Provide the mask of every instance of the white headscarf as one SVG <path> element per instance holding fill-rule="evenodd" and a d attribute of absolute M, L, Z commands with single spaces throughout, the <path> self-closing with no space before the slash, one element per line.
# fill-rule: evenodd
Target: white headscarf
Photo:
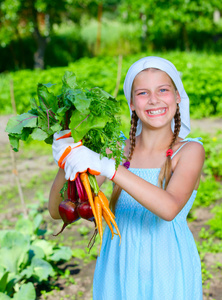
<path fill-rule="evenodd" d="M 189 134 L 190 130 L 190 119 L 189 104 L 189 100 L 188 96 L 185 91 L 179 73 L 173 64 L 169 61 L 165 59 L 158 57 L 153 56 L 149 56 L 141 59 L 134 63 L 129 69 L 125 78 L 124 87 L 123 86 L 125 96 L 128 101 L 130 107 L 131 96 L 131 92 L 132 86 L 134 79 L 138 73 L 145 69 L 150 68 L 154 68 L 159 69 L 167 73 L 173 81 L 178 91 L 181 98 L 181 102 L 179 103 L 181 118 L 181 126 L 179 134 L 179 137 L 184 138 Z M 142 129 L 142 125 L 140 120 L 138 120 L 137 130 L 136 135 L 140 134 Z M 172 131 L 174 131 L 174 118 L 171 124 Z M 131 108 L 130 113 L 132 114 Z"/>

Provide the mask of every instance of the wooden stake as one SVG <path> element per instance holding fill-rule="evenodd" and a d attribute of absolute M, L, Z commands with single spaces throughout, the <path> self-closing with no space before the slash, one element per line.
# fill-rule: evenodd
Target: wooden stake
<path fill-rule="evenodd" d="M 121 78 L 122 66 L 122 55 L 119 55 L 118 60 L 118 65 L 117 76 L 116 85 L 114 93 L 114 98 L 116 98 L 118 94 L 120 83 Z"/>
<path fill-rule="evenodd" d="M 10 151 L 12 163 L 12 172 L 14 176 L 18 189 L 20 200 L 24 215 L 25 218 L 29 217 L 28 216 L 26 205 L 24 199 L 22 188 L 20 183 L 19 174 L 17 167 L 15 153 L 10 146 Z M 10 80 L 10 88 L 11 102 L 13 110 L 14 115 L 18 114 L 17 113 L 16 110 L 16 106 L 15 102 L 14 93 L 13 80 Z"/>

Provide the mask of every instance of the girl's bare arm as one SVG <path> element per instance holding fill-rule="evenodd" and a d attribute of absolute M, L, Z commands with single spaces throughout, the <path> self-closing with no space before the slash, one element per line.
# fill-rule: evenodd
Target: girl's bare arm
<path fill-rule="evenodd" d="M 49 211 L 50 214 L 53 219 L 60 219 L 59 210 L 58 210 L 60 202 L 63 200 L 60 194 L 60 190 L 61 190 L 63 186 L 66 181 L 65 177 L 65 173 L 63 169 L 59 168 L 58 172 L 53 183 L 50 191 L 48 207 Z"/>
<path fill-rule="evenodd" d="M 166 190 L 164 190 L 156 186 L 149 183 L 126 169 L 122 166 L 119 166 L 113 181 L 121 187 L 142 205 L 155 214 L 165 220 L 170 221 L 174 219 L 175 217 L 181 210 L 187 202 L 196 186 L 201 174 L 202 167 L 204 162 L 205 154 L 203 146 L 195 142 L 191 142 L 186 145 L 183 148 L 180 152 L 180 156 L 175 169 Z"/>

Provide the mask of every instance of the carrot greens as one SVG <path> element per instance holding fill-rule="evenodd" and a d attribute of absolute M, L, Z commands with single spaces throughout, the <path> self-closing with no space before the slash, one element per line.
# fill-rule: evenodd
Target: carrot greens
<path fill-rule="evenodd" d="M 82 140 L 83 144 L 87 147 L 103 156 L 115 158 L 117 167 L 123 158 L 122 144 L 124 142 L 120 135 L 120 119 L 118 115 L 120 111 L 119 102 L 113 97 L 99 87 L 94 87 L 89 89 L 84 86 L 79 86 L 75 74 L 67 71 L 62 78 L 62 86 L 60 95 L 55 95 L 49 89 L 54 85 L 50 83 L 46 84 L 39 83 L 37 86 L 37 99 L 31 98 L 30 103 L 31 109 L 23 114 L 11 117 L 8 122 L 6 129 L 9 135 L 9 140 L 14 151 L 19 151 L 19 140 L 25 141 L 30 137 L 35 140 L 44 141 L 49 144 L 52 144 L 54 133 L 64 129 L 70 129 L 75 142 Z M 107 148 L 111 150 L 112 155 L 105 152 Z"/>

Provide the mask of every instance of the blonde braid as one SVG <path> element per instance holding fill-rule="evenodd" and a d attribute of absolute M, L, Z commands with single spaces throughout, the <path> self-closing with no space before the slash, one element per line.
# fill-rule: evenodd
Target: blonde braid
<path fill-rule="evenodd" d="M 171 175 L 172 171 L 171 156 L 167 156 L 166 161 L 165 163 L 161 169 L 159 176 L 158 183 L 160 187 L 166 189 L 169 182 L 172 174 Z M 181 124 L 181 120 L 179 108 L 179 104 L 177 104 L 177 107 L 176 112 L 174 118 L 175 123 L 174 130 L 173 138 L 170 145 L 168 149 L 171 149 L 172 151 L 172 148 L 176 141 L 178 137 L 180 130 Z"/>
<path fill-rule="evenodd" d="M 131 121 L 131 126 L 129 136 L 130 144 L 129 148 L 129 152 L 127 162 L 129 163 L 132 158 L 133 152 L 135 147 L 136 141 L 135 136 L 136 138 L 136 128 L 137 130 L 138 117 L 135 111 L 132 112 Z M 113 190 L 111 197 L 110 203 L 110 207 L 114 213 L 115 210 L 115 207 L 120 194 L 122 190 L 122 188 L 115 184 Z"/>

